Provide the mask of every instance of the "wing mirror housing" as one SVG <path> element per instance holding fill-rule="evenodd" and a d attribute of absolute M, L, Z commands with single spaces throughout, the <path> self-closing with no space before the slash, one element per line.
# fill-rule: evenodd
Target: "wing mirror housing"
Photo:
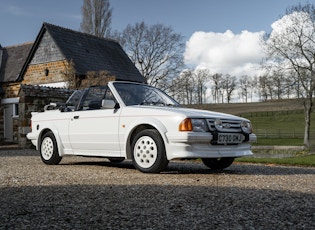
<path fill-rule="evenodd" d="M 109 100 L 103 99 L 102 102 L 102 109 L 115 109 L 119 108 L 119 105 L 113 100 Z"/>

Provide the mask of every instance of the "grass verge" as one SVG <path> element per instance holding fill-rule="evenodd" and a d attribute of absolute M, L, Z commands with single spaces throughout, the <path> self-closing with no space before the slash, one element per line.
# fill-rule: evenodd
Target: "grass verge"
<path fill-rule="evenodd" d="M 275 146 L 273 145 L 280 146 L 303 146 L 303 139 L 295 138 L 257 138 L 257 143 L 252 143 L 252 145 L 257 146 Z"/>
<path fill-rule="evenodd" d="M 313 155 L 299 156 L 290 157 L 280 158 L 263 158 L 247 157 L 243 157 L 235 159 L 236 162 L 253 163 L 273 164 L 282 165 L 301 166 L 315 167 L 315 154 L 311 154 Z"/>

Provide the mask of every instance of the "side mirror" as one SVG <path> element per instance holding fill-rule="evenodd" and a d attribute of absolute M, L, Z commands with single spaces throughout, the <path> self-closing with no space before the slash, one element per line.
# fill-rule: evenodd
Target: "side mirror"
<path fill-rule="evenodd" d="M 107 100 L 103 99 L 102 102 L 102 109 L 112 109 L 116 108 L 116 103 L 112 100 Z"/>

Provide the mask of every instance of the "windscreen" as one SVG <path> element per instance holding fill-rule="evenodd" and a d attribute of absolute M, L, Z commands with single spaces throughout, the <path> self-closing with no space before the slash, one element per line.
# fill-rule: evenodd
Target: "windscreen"
<path fill-rule="evenodd" d="M 136 105 L 140 105 L 163 106 L 179 106 L 179 105 L 176 101 L 160 90 L 154 87 L 148 85 L 136 84 L 125 83 L 121 83 L 115 82 L 114 85 L 121 98 L 126 106 Z"/>

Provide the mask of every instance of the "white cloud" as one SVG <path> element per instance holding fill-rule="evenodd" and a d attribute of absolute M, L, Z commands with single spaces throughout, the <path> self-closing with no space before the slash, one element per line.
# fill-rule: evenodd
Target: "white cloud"
<path fill-rule="evenodd" d="M 246 75 L 252 75 L 256 73 L 259 65 L 264 55 L 260 42 L 261 37 L 264 35 L 265 31 L 255 32 L 243 31 L 239 34 L 234 34 L 232 31 L 228 30 L 224 33 L 204 32 L 195 32 L 186 44 L 186 49 L 184 55 L 185 63 L 190 66 L 208 68 L 213 73 L 217 73 L 228 74 L 237 76 Z"/>
<path fill-rule="evenodd" d="M 272 26 L 272 31 L 271 36 L 284 35 L 282 34 L 288 35 L 293 34 L 296 32 L 291 28 L 298 26 L 303 26 L 303 33 L 310 33 L 313 31 L 313 27 L 314 25 L 312 20 L 309 14 L 305 12 L 294 12 L 292 13 L 284 16 L 280 19 L 272 23 L 271 28 Z M 298 29 L 297 32 L 301 32 Z"/>

